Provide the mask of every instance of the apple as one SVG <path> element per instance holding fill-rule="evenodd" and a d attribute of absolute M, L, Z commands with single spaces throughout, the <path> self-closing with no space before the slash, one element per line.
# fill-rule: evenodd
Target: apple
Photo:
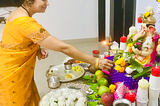
<path fill-rule="evenodd" d="M 108 86 L 103 86 L 103 85 L 99 87 L 98 92 L 99 96 L 102 96 L 102 94 L 107 92 L 110 93 L 110 88 L 106 87 Z"/>
<path fill-rule="evenodd" d="M 114 100 L 114 94 L 112 93 L 110 93 L 106 92 L 108 93 L 103 93 L 101 97 L 102 103 L 106 106 L 111 106 Z"/>

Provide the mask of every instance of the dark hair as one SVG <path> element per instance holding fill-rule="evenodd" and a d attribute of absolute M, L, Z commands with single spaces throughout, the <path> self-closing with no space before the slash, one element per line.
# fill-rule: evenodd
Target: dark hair
<path fill-rule="evenodd" d="M 34 2 L 34 0 L 14 0 L 14 5 L 18 7 L 22 5 L 30 7 Z"/>

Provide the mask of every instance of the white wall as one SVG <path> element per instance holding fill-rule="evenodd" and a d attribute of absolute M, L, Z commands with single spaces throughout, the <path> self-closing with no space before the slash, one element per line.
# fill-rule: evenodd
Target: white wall
<path fill-rule="evenodd" d="M 61 40 L 78 39 L 89 38 L 93 38 L 98 37 L 98 0 L 49 0 L 50 5 L 47 8 L 45 13 L 39 13 L 34 15 L 33 17 L 45 28 L 50 32 L 50 34 L 60 39 Z M 107 0 L 106 3 L 106 36 L 110 35 L 109 34 L 109 22 L 110 0 Z M 12 11 L 16 8 L 10 7 L 5 8 L 7 9 L 1 8 L 0 9 L 0 15 L 9 12 L 5 9 Z M 6 15 L 4 15 L 4 17 L 8 18 L 8 14 Z M 0 36 L 0 41 L 1 39 L 1 34 Z"/>
<path fill-rule="evenodd" d="M 62 40 L 74 39 L 91 38 L 98 37 L 98 1 L 96 0 L 50 0 L 49 2 L 50 4 L 45 13 L 43 14 L 37 14 L 34 16 L 37 20 L 40 23 L 54 36 Z"/>
<path fill-rule="evenodd" d="M 137 19 L 140 15 L 145 13 L 146 11 L 147 6 L 152 6 L 154 8 L 154 12 L 156 12 L 157 7 L 157 3 L 156 0 L 136 0 L 136 16 L 135 21 L 136 25 L 135 23 L 137 30 L 138 28 L 138 24 Z"/>

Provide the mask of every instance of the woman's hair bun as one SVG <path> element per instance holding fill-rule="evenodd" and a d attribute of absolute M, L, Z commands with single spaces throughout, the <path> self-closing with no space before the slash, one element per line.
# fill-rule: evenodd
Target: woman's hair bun
<path fill-rule="evenodd" d="M 15 6 L 17 6 L 18 7 L 22 5 L 25 0 L 13 0 L 14 7 Z"/>

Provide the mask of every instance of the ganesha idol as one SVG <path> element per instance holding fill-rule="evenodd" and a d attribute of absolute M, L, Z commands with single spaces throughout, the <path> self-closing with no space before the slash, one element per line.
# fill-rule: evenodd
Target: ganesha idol
<path fill-rule="evenodd" d="M 143 65 L 151 63 L 154 63 L 156 58 L 157 53 L 156 49 L 158 42 L 157 44 L 159 37 L 159 36 L 156 31 L 155 27 L 156 19 L 152 16 L 154 15 L 153 8 L 149 6 L 146 10 L 148 11 L 144 14 L 144 15 L 140 17 L 142 21 L 141 26 L 141 30 L 136 34 L 132 36 L 130 37 L 132 37 L 132 41 L 137 43 L 134 44 L 136 45 L 134 46 L 132 46 L 132 50 L 135 54 L 136 56 L 135 60 L 139 63 Z"/>

